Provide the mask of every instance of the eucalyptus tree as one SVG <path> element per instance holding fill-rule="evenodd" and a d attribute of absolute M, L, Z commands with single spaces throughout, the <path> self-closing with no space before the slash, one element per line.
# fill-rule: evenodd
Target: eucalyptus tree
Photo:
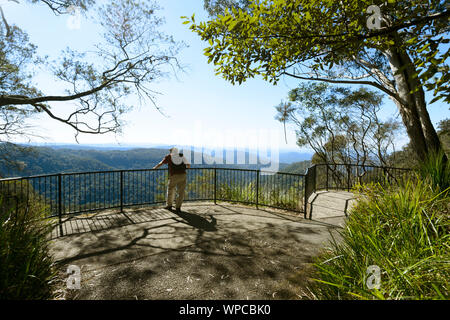
<path fill-rule="evenodd" d="M 395 138 L 400 129 L 399 123 L 394 119 L 381 120 L 378 114 L 382 106 L 383 95 L 363 87 L 356 89 L 332 86 L 325 83 L 312 83 L 300 84 L 300 86 L 288 92 L 288 102 L 283 102 L 276 106 L 277 112 L 276 119 L 282 122 L 294 124 L 296 129 L 297 143 L 300 147 L 306 146 L 314 149 L 313 163 L 327 163 L 335 165 L 341 163 L 365 165 L 389 165 L 389 154 L 395 150 Z"/>
<path fill-rule="evenodd" d="M 92 18 L 98 27 L 100 42 L 82 49 L 82 53 L 72 48 L 67 48 L 55 59 L 37 56 L 37 48 L 25 31 L 10 21 L 5 11 L 1 9 L 0 34 L 0 135 L 3 141 L 8 141 L 18 135 L 31 135 L 29 128 L 25 127 L 26 119 L 41 114 L 72 127 L 76 138 L 79 133 L 100 134 L 111 132 L 120 132 L 123 114 L 132 109 L 134 102 L 150 103 L 159 110 L 155 99 L 156 91 L 151 87 L 155 81 L 180 70 L 180 65 L 176 56 L 184 44 L 161 32 L 160 28 L 165 20 L 156 14 L 160 8 L 155 2 L 140 0 L 112 0 L 107 2 L 91 0 L 28 0 L 28 5 L 44 4 L 56 15 L 78 15 Z M 36 73 L 49 72 L 53 77 L 54 87 L 64 87 L 58 94 L 50 94 L 40 85 L 34 81 Z M 70 102 L 72 106 L 70 110 L 61 108 L 61 102 Z"/>
<path fill-rule="evenodd" d="M 442 0 L 280 0 L 261 0 L 243 1 L 205 0 L 205 6 L 212 16 L 209 21 L 195 22 L 195 16 L 184 18 L 190 29 L 210 44 L 203 52 L 216 67 L 217 74 L 234 84 L 256 76 L 275 84 L 284 76 L 302 80 L 311 80 L 331 83 L 368 85 L 380 90 L 395 102 L 415 152 L 421 158 L 442 147 L 430 118 L 427 107 L 429 103 L 439 100 L 445 103 L 450 102 L 449 71 L 448 58 L 450 54 L 448 20 L 450 13 L 447 2 Z M 430 91 L 435 97 L 428 103 L 425 98 L 425 91 Z"/>

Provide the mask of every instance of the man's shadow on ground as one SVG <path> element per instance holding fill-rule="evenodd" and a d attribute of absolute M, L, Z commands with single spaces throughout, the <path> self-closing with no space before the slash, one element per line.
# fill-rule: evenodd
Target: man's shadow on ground
<path fill-rule="evenodd" d="M 200 230 L 212 232 L 213 231 L 217 231 L 216 224 L 217 226 L 217 220 L 211 215 L 208 216 L 212 219 L 209 221 L 203 217 L 199 215 L 190 213 L 185 211 L 179 211 L 171 210 L 174 214 L 178 215 L 181 218 L 186 221 L 186 223 L 197 229 L 201 229 Z"/>

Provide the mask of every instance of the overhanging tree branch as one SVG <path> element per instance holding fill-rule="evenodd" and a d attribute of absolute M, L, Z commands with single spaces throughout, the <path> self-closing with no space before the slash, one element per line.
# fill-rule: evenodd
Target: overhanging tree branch
<path fill-rule="evenodd" d="M 120 131 L 121 124 L 120 116 L 133 108 L 136 98 L 141 102 L 148 99 L 161 112 L 153 96 L 156 92 L 152 90 L 150 85 L 153 81 L 181 68 L 175 56 L 183 45 L 159 32 L 157 28 L 164 22 L 154 14 L 159 7 L 150 1 L 138 0 L 112 0 L 95 7 L 99 25 L 104 30 L 102 42 L 94 46 L 97 50 L 78 53 L 69 48 L 61 53 L 59 60 L 49 64 L 49 69 L 60 83 L 67 85 L 65 93 L 48 95 L 35 88 L 31 83 L 26 83 L 26 79 L 32 79 L 32 72 L 37 66 L 32 59 L 35 54 L 35 46 L 29 44 L 27 35 L 15 26 L 11 26 L 11 36 L 0 35 L 0 57 L 2 65 L 0 72 L 0 109 L 18 113 L 22 110 L 29 108 L 35 113 L 44 113 L 52 119 L 66 124 L 75 129 L 75 134 L 84 133 L 97 134 Z M 56 14 L 70 13 L 70 6 L 76 6 L 86 10 L 96 2 L 93 0 L 44 0 L 45 4 Z M 56 102 L 73 102 L 74 106 L 70 111 L 62 110 L 56 107 Z M 28 0 L 35 3 L 39 0 Z"/>
<path fill-rule="evenodd" d="M 378 83 L 373 81 L 357 80 L 332 79 L 325 78 L 309 77 L 305 77 L 297 75 L 285 71 L 280 74 L 282 74 L 298 79 L 312 81 L 318 81 L 337 84 L 353 84 L 370 85 L 376 87 L 395 99 L 399 99 L 396 93 L 391 91 Z"/>

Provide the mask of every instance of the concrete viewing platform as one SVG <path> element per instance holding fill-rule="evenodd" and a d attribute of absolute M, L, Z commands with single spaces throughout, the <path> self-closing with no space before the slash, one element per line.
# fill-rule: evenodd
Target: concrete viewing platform
<path fill-rule="evenodd" d="M 74 290 L 65 289 L 65 284 L 61 286 L 60 298 L 73 299 L 282 299 L 301 298 L 307 296 L 305 290 L 313 258 L 327 247 L 328 243 L 344 224 L 346 216 L 345 210 L 349 210 L 352 204 L 353 193 L 340 192 L 318 192 L 310 196 L 307 215 L 313 219 L 304 219 L 302 214 L 276 209 L 251 207 L 237 204 L 204 202 L 187 202 L 183 205 L 181 214 L 157 207 L 128 208 L 122 213 L 115 211 L 105 211 L 68 217 L 63 224 L 63 236 L 59 236 L 59 227 L 54 230 L 51 241 L 51 253 L 58 264 L 62 279 L 68 278 L 66 273 L 68 265 L 77 265 L 81 271 L 81 288 Z"/>

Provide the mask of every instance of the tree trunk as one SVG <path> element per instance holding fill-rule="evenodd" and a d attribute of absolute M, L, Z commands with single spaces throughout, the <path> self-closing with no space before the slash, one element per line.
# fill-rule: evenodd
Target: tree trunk
<path fill-rule="evenodd" d="M 386 49 L 386 56 L 389 61 L 391 69 L 395 82 L 396 89 L 398 94 L 398 98 L 393 100 L 398 108 L 404 124 L 412 146 L 419 158 L 425 157 L 428 152 L 427 144 L 426 142 L 417 108 L 414 100 L 411 94 L 405 71 L 400 69 L 403 65 L 398 53 L 395 48 Z"/>
<path fill-rule="evenodd" d="M 398 108 L 407 131 L 412 147 L 420 159 L 424 159 L 430 152 L 440 150 L 442 147 L 440 141 L 429 116 L 426 105 L 423 88 L 417 76 L 415 68 L 406 52 L 402 52 L 394 47 L 390 47 L 385 53 L 389 61 L 392 73 L 395 80 L 396 89 L 398 94 L 398 98 L 394 100 Z"/>
<path fill-rule="evenodd" d="M 426 106 L 425 96 L 422 84 L 420 83 L 420 79 L 418 79 L 417 74 L 418 73 L 412 62 L 410 58 L 405 52 L 401 54 L 402 61 L 406 66 L 405 72 L 407 76 L 407 80 L 410 88 L 415 88 L 412 95 L 413 95 L 418 114 L 421 122 L 422 128 L 425 138 L 429 152 L 431 151 L 438 152 L 442 147 L 439 138 L 435 129 L 432 123 Z"/>

